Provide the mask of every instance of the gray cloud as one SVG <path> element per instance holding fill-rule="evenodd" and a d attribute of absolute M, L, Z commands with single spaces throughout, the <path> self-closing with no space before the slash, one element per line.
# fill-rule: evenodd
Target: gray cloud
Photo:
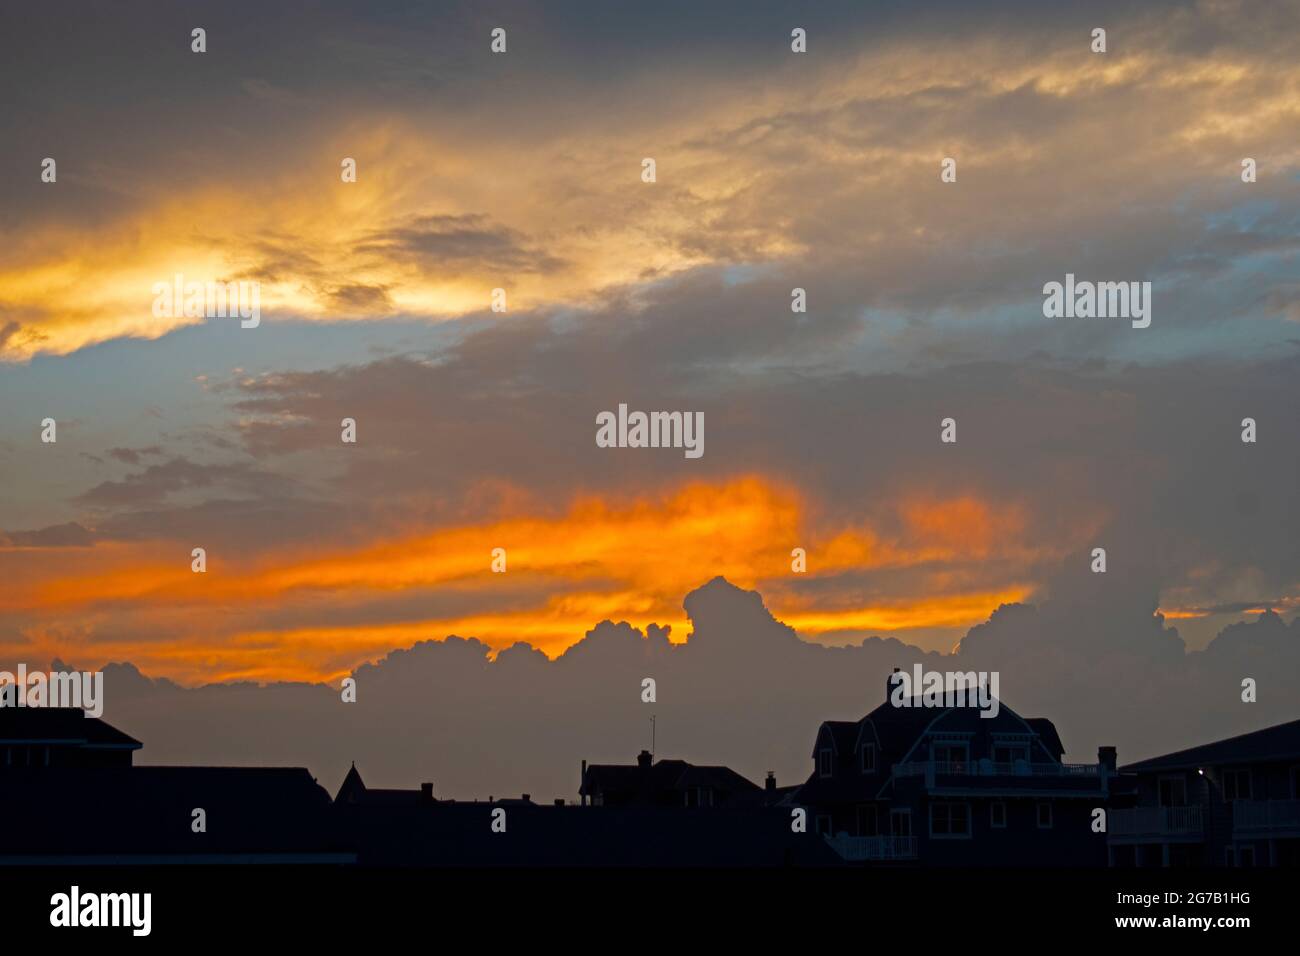
<path fill-rule="evenodd" d="M 115 447 L 108 450 L 106 455 L 120 462 L 133 466 L 139 464 L 144 457 L 155 456 L 163 456 L 165 452 L 158 446 L 150 446 L 143 448 L 133 448 Z"/>
<path fill-rule="evenodd" d="M 521 643 L 490 659 L 487 647 L 469 638 L 424 642 L 357 669 L 358 702 L 345 705 L 337 688 L 298 684 L 223 684 L 191 689 L 145 678 L 127 664 L 108 668 L 105 717 L 145 741 L 144 762 L 307 764 L 331 791 L 354 759 L 370 785 L 411 787 L 431 779 L 438 794 L 463 798 L 523 792 L 574 797 L 580 760 L 628 762 L 648 741 L 648 718 L 655 714 L 660 755 L 728 764 L 756 781 L 770 768 L 784 784 L 807 777 L 811 744 L 820 720 L 857 718 L 884 699 L 885 679 L 893 666 L 999 670 L 1002 699 L 1023 714 L 1054 719 L 1072 760 L 1095 760 L 1097 745 L 1118 745 L 1123 762 L 1295 718 L 1300 692 L 1285 678 L 1300 666 L 1300 635 L 1273 615 L 1225 630 L 1205 652 L 1185 653 L 1176 633 L 1154 617 L 1151 593 L 1121 577 L 1081 572 L 1040 606 L 1005 606 L 969 634 L 956 657 L 923 653 L 898 641 L 870 638 L 853 647 L 827 648 L 806 644 L 767 612 L 759 595 L 716 580 L 685 599 L 693 630 L 686 645 L 670 645 L 661 629 L 642 633 L 624 624 L 602 623 L 554 662 Z M 1260 680 L 1260 703 L 1240 703 L 1240 680 L 1247 675 Z M 642 678 L 656 678 L 657 704 L 640 702 Z"/>
<path fill-rule="evenodd" d="M 86 547 L 91 545 L 97 540 L 97 535 L 76 522 L 69 522 L 64 524 L 26 531 L 0 531 L 0 546 L 51 548 Z"/>
<path fill-rule="evenodd" d="M 415 217 L 407 222 L 370 235 L 356 247 L 356 253 L 416 262 L 435 273 L 454 275 L 466 264 L 485 265 L 504 272 L 549 272 L 565 265 L 561 259 L 530 249 L 523 238 L 515 231 L 491 223 L 485 214 L 433 215 Z"/>
<path fill-rule="evenodd" d="M 176 456 L 163 463 L 150 465 L 140 472 L 129 475 L 121 480 L 102 482 L 82 494 L 79 500 L 89 505 L 123 507 L 160 503 L 169 496 L 179 492 L 225 486 L 252 491 L 264 489 L 267 484 L 284 485 L 283 480 L 245 464 L 201 464 Z"/>
<path fill-rule="evenodd" d="M 272 376 L 242 383 L 234 395 L 248 452 L 267 463 L 321 446 L 343 414 L 358 418 L 368 454 L 349 457 L 331 479 L 331 494 L 359 509 L 380 498 L 426 502 L 433 487 L 442 501 L 468 502 L 481 482 L 512 482 L 526 462 L 527 485 L 541 500 L 563 500 L 580 490 L 628 493 L 666 483 L 753 473 L 785 476 L 810 495 L 827 526 L 866 517 L 886 527 L 900 495 L 927 491 L 938 497 L 969 492 L 990 501 L 1027 507 L 1030 542 L 1046 546 L 1069 538 L 1075 517 L 1095 513 L 1106 545 L 1126 552 L 1159 589 L 1180 586 L 1194 570 L 1211 593 L 1195 603 L 1248 602 L 1297 591 L 1300 562 L 1291 530 L 1300 518 L 1293 476 L 1300 472 L 1300 430 L 1287 410 L 1297 405 L 1300 356 L 1279 356 L 1267 362 L 1193 359 L 1150 365 L 1045 358 L 951 364 L 899 374 L 824 367 L 800 350 L 815 338 L 819 356 L 855 339 L 847 308 L 805 325 L 788 313 L 780 284 L 722 288 L 701 277 L 666 287 L 620 322 L 611 311 L 557 324 L 544 315 L 485 324 L 430 361 L 401 357 L 325 371 Z M 706 412 L 709 451 L 689 469 L 667 456 L 608 454 L 594 446 L 594 414 L 621 401 L 634 407 L 693 408 Z M 938 422 L 956 416 L 960 438 L 955 449 L 937 442 Z M 1239 441 L 1244 416 L 1260 422 L 1261 440 L 1252 446 Z M 895 581 L 867 574 L 863 595 L 884 594 Z M 1255 593 L 1236 593 L 1242 568 L 1253 569 Z M 763 358 L 784 348 L 788 367 L 773 367 Z"/>

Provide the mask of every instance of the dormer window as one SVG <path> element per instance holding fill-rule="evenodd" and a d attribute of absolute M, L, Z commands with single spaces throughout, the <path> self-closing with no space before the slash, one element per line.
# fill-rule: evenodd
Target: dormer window
<path fill-rule="evenodd" d="M 876 753 L 874 743 L 867 743 L 862 746 L 861 755 L 861 772 L 865 774 L 875 773 L 876 767 Z"/>
<path fill-rule="evenodd" d="M 832 761 L 833 754 L 831 748 L 824 748 L 819 751 L 818 771 L 820 777 L 828 777 L 832 775 L 833 762 Z"/>

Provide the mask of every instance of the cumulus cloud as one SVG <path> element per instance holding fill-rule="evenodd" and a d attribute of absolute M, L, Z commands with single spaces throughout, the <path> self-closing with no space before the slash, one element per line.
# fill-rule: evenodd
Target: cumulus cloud
<path fill-rule="evenodd" d="M 227 683 L 188 689 L 147 678 L 130 665 L 112 665 L 106 677 L 107 718 L 144 741 L 143 762 L 306 764 L 332 791 L 354 759 L 370 785 L 409 787 L 430 779 L 439 795 L 465 798 L 528 792 L 536 796 L 576 797 L 580 761 L 629 762 L 649 741 L 649 717 L 655 715 L 659 755 L 729 765 L 756 781 L 773 769 L 782 784 L 806 778 L 816 729 L 823 719 L 856 719 L 885 699 L 886 679 L 893 667 L 999 671 L 1002 699 L 1023 715 L 1053 718 L 1072 761 L 1095 761 L 1098 745 L 1117 745 L 1122 763 L 1294 718 L 1300 706 L 1300 692 L 1285 676 L 1300 667 L 1300 633 L 1272 613 L 1225 630 L 1206 651 L 1186 653 L 1175 631 L 1152 614 L 1154 600 L 1139 586 L 1083 573 L 1039 605 L 1004 606 L 968 635 L 955 655 L 923 652 L 892 639 L 868 638 L 851 647 L 829 648 L 806 643 L 767 611 L 760 596 L 718 578 L 686 596 L 691 631 L 688 642 L 674 645 L 658 627 L 643 631 L 605 620 L 555 661 L 520 642 L 492 657 L 486 645 L 469 638 L 421 642 L 356 670 L 357 702 L 342 703 L 337 685 Z M 1239 684 L 1248 675 L 1259 680 L 1260 703 L 1242 704 Z M 657 703 L 641 703 L 641 681 L 656 679 Z"/>
<path fill-rule="evenodd" d="M 1295 263 L 1300 226 L 1294 4 L 1216 2 L 1094 5 L 1110 29 L 1111 54 L 1087 53 L 1088 23 L 1070 5 L 826 4 L 803 12 L 813 53 L 788 54 L 789 15 L 773 6 L 673 3 L 589 17 L 570 7 L 513 9 L 511 56 L 485 56 L 486 13 L 464 4 L 435 22 L 418 6 L 369 17 L 365 6 L 210 13 L 225 83 L 188 53 L 183 10 L 79 10 L 70 29 L 56 6 L 22 14 L 33 41 L 0 62 L 18 106 L 0 116 L 0 130 L 60 157 L 58 188 L 37 182 L 28 155 L 0 156 L 0 201 L 16 239 L 0 248 L 0 356 L 7 361 L 0 520 L 9 531 L 0 547 L 0 656 L 131 660 L 148 674 L 190 684 L 218 678 L 334 678 L 355 668 L 402 691 L 406 666 L 457 701 L 440 667 L 497 701 L 505 688 L 580 744 L 562 754 L 519 708 L 463 704 L 509 753 L 535 739 L 538 780 L 564 759 L 617 759 L 640 746 L 643 714 L 583 661 L 662 666 L 695 703 L 680 715 L 706 760 L 736 758 L 754 776 L 768 759 L 787 777 L 818 719 L 859 715 L 893 659 L 962 645 L 959 657 L 1022 673 L 1009 702 L 1063 719 L 1063 731 L 1150 754 L 1203 704 L 1217 734 L 1243 714 L 1292 714 L 1227 709 L 1240 670 L 1284 674 L 1295 623 L 1272 613 L 1237 630 L 1222 626 L 1267 606 L 1292 616 L 1300 594 Z M 167 754 L 166 703 L 191 714 L 199 741 L 209 701 L 251 709 L 290 699 L 282 743 L 236 740 L 264 758 L 301 763 L 313 721 L 358 753 L 408 719 L 456 721 L 458 712 L 409 710 L 347 727 L 320 686 L 183 689 L 136 675 L 132 684 Z M 594 415 L 618 405 L 699 411 L 709 423 L 702 460 L 596 448 Z M 150 284 L 175 274 L 262 282 L 265 323 L 257 330 L 150 313 Z M 1154 323 L 1043 320 L 1040 289 L 1067 274 L 1155 283 Z M 476 733 L 437 730 L 440 752 L 380 765 L 398 783 L 420 766 L 459 789 L 525 784 L 485 770 Z M 698 638 L 684 645 L 680 594 L 718 573 L 761 594 L 802 641 L 719 584 L 689 601 Z M 730 699 L 777 743 L 737 744 Z M 753 672 L 774 714 L 733 675 L 747 672 L 744 620 L 755 636 Z M 34 423 L 57 416 L 60 443 L 33 450 Z M 1109 574 L 1079 579 L 1095 546 L 1108 548 Z M 581 700 L 623 712 L 602 735 Z M 507 545 L 511 573 L 490 575 L 487 554 Z M 209 550 L 209 574 L 188 571 L 193 546 Z M 358 445 L 338 442 L 341 418 L 358 420 Z M 342 156 L 358 159 L 358 183 L 338 182 Z M 486 312 L 495 287 L 509 290 L 508 314 Z M 939 159 L 958 159 L 958 183 L 939 182 Z M 937 441 L 940 420 L 957 418 L 957 445 Z M 1259 182 L 1240 182 L 1241 157 L 1259 160 Z M 794 546 L 808 549 L 808 574 L 789 573 Z M 790 313 L 791 288 L 808 291 L 809 312 Z M 638 180 L 645 155 L 658 159 L 658 182 Z M 1258 420 L 1259 442 L 1239 441 L 1242 418 Z M 346 758 L 321 749 L 325 772 Z"/>

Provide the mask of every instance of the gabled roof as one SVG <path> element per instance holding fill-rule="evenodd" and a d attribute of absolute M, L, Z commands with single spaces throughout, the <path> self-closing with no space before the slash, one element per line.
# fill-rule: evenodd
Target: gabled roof
<path fill-rule="evenodd" d="M 895 706 L 889 701 L 883 702 L 858 723 L 872 722 L 885 752 L 901 756 L 911 750 L 922 734 L 933 726 L 935 730 L 946 731 L 962 724 L 980 731 L 998 734 L 1035 734 L 1054 759 L 1059 760 L 1064 748 L 1054 725 L 1049 718 L 1024 718 L 999 698 L 997 716 L 990 718 L 971 707 L 926 707 L 921 696 L 912 697 L 909 707 Z"/>
<path fill-rule="evenodd" d="M 0 706 L 0 743 L 52 743 L 74 746 L 124 748 L 138 751 L 143 744 L 99 718 L 87 716 L 81 708 L 53 708 Z"/>
<path fill-rule="evenodd" d="M 579 793 L 586 795 L 601 791 L 635 790 L 653 791 L 680 790 L 692 787 L 708 787 L 718 790 L 743 791 L 760 791 L 759 786 L 728 767 L 722 766 L 695 765 L 679 759 L 662 759 L 647 767 L 635 765 L 588 765 Z"/>
<path fill-rule="evenodd" d="M 357 802 L 367 793 L 367 789 L 358 771 L 353 763 L 335 795 L 334 802 Z"/>
<path fill-rule="evenodd" d="M 333 800 L 334 803 L 359 804 L 387 806 L 419 805 L 425 802 L 420 790 L 371 788 L 366 786 L 353 762 Z"/>
<path fill-rule="evenodd" d="M 723 766 L 698 766 L 687 763 L 674 785 L 677 790 L 687 787 L 710 787 L 716 790 L 760 790 L 758 786 L 730 768 Z"/>
<path fill-rule="evenodd" d="M 1065 750 L 1053 722 L 1049 718 L 1024 718 L 1025 721 L 1039 737 L 1044 746 L 1051 752 L 1052 756 L 1059 760 Z"/>
<path fill-rule="evenodd" d="M 817 757 L 816 749 L 820 744 L 824 731 L 830 738 L 833 750 L 836 755 L 853 753 L 859 733 L 860 721 L 824 721 L 821 725 L 814 747 L 813 759 Z"/>
<path fill-rule="evenodd" d="M 990 718 L 971 707 L 927 707 L 921 694 L 908 701 L 911 706 L 895 706 L 888 698 L 857 722 L 825 721 L 819 727 L 812 757 L 817 760 L 817 749 L 828 736 L 837 755 L 853 755 L 862 741 L 878 741 L 877 772 L 868 774 L 838 772 L 823 778 L 816 767 L 793 799 L 808 802 L 851 802 L 875 799 L 893 783 L 890 765 L 910 759 L 925 759 L 911 756 L 928 731 L 966 736 L 982 732 L 1018 737 L 1034 734 L 1052 759 L 1059 761 L 1064 749 L 1054 725 L 1048 718 L 1023 718 L 999 698 L 997 716 Z M 1041 751 L 1034 756 L 1042 759 Z"/>
<path fill-rule="evenodd" d="M 1193 769 L 1208 766 L 1279 761 L 1300 761 L 1300 719 L 1142 761 L 1119 768 L 1125 772 L 1141 772 L 1159 770 Z"/>
<path fill-rule="evenodd" d="M 937 709 L 920 707 L 918 698 L 916 706 L 909 708 L 894 707 L 887 702 L 877 707 L 858 723 L 871 722 L 885 754 L 901 757 L 935 718 L 938 713 Z"/>

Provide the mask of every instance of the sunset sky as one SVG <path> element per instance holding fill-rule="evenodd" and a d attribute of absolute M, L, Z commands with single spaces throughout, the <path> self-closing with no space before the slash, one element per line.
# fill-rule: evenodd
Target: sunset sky
<path fill-rule="evenodd" d="M 0 664 L 123 661 L 186 685 L 237 678 L 334 680 L 392 650 L 456 633 L 500 650 L 521 641 L 556 657 L 604 618 L 689 636 L 684 595 L 718 575 L 753 591 L 806 641 L 846 645 L 876 635 L 946 652 L 1003 604 L 1040 601 L 1105 546 L 1111 573 L 1144 590 L 1192 650 L 1270 606 L 1290 622 L 1300 606 L 1300 3 L 1276 3 L 998 4 L 763 3 L 139 4 L 9 5 L 0 32 L 0 222 Z M 619 407 L 704 412 L 706 453 L 596 447 L 596 414 Z M 1097 281 L 1151 281 L 1152 321 L 1044 318 L 1042 286 L 1070 274 Z M 154 315 L 154 283 L 259 281 L 262 323 Z M 791 53 L 791 28 L 807 29 L 808 53 Z M 790 312 L 793 287 L 807 289 L 807 314 Z M 507 29 L 507 53 L 489 51 L 492 28 Z M 1107 53 L 1089 51 L 1092 28 L 1107 29 Z M 207 53 L 190 52 L 193 27 L 207 29 Z M 1241 442 L 1242 418 L 1258 420 L 1258 442 Z M 956 418 L 958 442 L 940 443 L 943 418 Z M 340 442 L 342 418 L 357 420 L 357 443 Z M 940 182 L 943 158 L 957 159 L 957 182 Z M 207 549 L 207 573 L 190 571 L 194 547 Z M 791 549 L 807 550 L 807 573 L 792 573 Z M 490 311 L 492 289 L 507 290 L 508 312 Z M 507 573 L 491 573 L 492 549 L 506 549 Z M 40 442 L 44 418 L 57 420 L 57 443 Z M 57 182 L 41 182 L 43 158 L 57 159 Z M 340 182 L 343 158 L 356 159 L 357 182 Z M 1240 179 L 1245 157 L 1257 161 L 1257 182 Z"/>

